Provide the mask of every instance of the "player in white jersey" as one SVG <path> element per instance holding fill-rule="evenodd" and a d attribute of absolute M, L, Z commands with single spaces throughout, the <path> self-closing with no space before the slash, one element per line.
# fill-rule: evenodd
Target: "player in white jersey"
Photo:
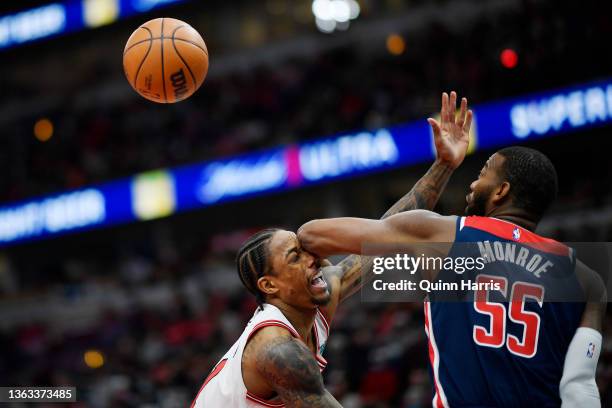
<path fill-rule="evenodd" d="M 201 398 L 198 398 L 195 407 L 215 407 L 219 406 L 244 407 L 259 407 L 264 406 L 281 407 L 285 405 L 278 398 L 271 400 L 265 400 L 247 390 L 242 377 L 242 357 L 246 344 L 255 333 L 265 327 L 277 327 L 285 329 L 296 339 L 300 341 L 301 337 L 291 323 L 276 306 L 269 304 L 264 304 L 263 309 L 257 309 L 239 339 L 221 359 L 203 385 L 202 388 L 206 387 L 207 392 L 201 393 Z M 327 364 L 321 354 L 327 340 L 329 332 L 329 326 L 323 314 L 319 311 L 315 318 L 313 333 L 317 352 L 313 354 L 321 372 Z"/>
<path fill-rule="evenodd" d="M 237 255 L 237 268 L 242 283 L 257 299 L 259 307 L 238 340 L 215 366 L 204 382 L 192 404 L 192 408 L 288 407 L 328 408 L 341 406 L 324 387 L 321 372 L 327 364 L 322 354 L 329 332 L 329 327 L 339 302 L 356 292 L 362 284 L 362 260 L 360 256 L 349 256 L 334 267 L 303 249 L 294 232 L 277 229 L 267 229 L 257 233 L 244 243 Z M 433 209 L 452 173 L 462 162 L 467 151 L 472 112 L 467 110 L 467 99 L 462 99 L 459 117 L 446 113 L 456 110 L 456 92 L 450 94 L 443 93 L 441 123 L 429 118 L 433 132 L 437 158 L 433 165 L 411 190 L 387 211 L 383 218 L 412 209 Z"/>

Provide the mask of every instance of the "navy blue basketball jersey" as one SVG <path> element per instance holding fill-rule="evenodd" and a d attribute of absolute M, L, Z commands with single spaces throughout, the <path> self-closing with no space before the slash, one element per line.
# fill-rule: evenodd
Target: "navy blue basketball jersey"
<path fill-rule="evenodd" d="M 441 271 L 436 279 L 495 283 L 488 291 L 469 287 L 459 295 L 463 297 L 452 302 L 436 293 L 430 293 L 425 305 L 425 329 L 429 342 L 428 347 L 434 390 L 433 407 L 560 407 L 559 388 L 566 352 L 580 322 L 585 305 L 583 301 L 551 302 L 546 299 L 560 299 L 560 294 L 566 293 L 568 299 L 582 299 L 582 290 L 574 272 L 575 262 L 573 251 L 568 247 L 551 239 L 545 238 L 507 221 L 485 217 L 458 217 L 455 241 L 451 250 L 452 256 L 481 256 L 486 261 L 482 269 L 458 274 L 451 271 Z M 562 274 L 565 279 L 555 279 Z"/>

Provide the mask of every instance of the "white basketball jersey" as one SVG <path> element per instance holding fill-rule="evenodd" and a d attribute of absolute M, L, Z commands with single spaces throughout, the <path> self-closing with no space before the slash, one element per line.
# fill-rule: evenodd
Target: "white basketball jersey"
<path fill-rule="evenodd" d="M 263 327 L 272 326 L 277 326 L 285 328 L 296 338 L 301 339 L 301 337 L 288 320 L 278 308 L 270 304 L 264 304 L 263 310 L 258 308 L 248 323 L 241 336 L 216 365 L 204 382 L 190 408 L 233 408 L 272 407 L 278 408 L 286 406 L 277 398 L 270 400 L 265 400 L 248 392 L 243 381 L 241 364 L 243 351 L 250 337 Z M 322 313 L 317 309 L 313 331 L 315 336 L 317 353 L 315 357 L 322 372 L 328 362 L 321 356 L 329 334 L 329 325 Z"/>

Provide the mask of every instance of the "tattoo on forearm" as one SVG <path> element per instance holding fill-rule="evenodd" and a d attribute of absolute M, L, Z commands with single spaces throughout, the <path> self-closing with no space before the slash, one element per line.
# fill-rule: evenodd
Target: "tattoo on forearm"
<path fill-rule="evenodd" d="M 417 209 L 433 210 L 449 180 L 453 172 L 452 168 L 439 162 L 435 162 L 421 179 L 415 184 L 411 190 L 394 204 L 380 219 L 386 218 L 401 212 Z M 372 259 L 370 257 L 355 255 L 351 255 L 342 260 L 337 266 L 341 266 L 341 288 L 340 299 L 341 301 L 355 293 L 362 285 L 362 268 L 368 271 L 371 267 Z"/>
<path fill-rule="evenodd" d="M 319 368 L 311 351 L 298 340 L 287 337 L 279 337 L 261 346 L 258 352 L 256 359 L 258 369 L 260 373 L 278 394 L 281 399 L 288 407 L 305 408 L 337 408 L 342 406 L 325 390 Z"/>
<path fill-rule="evenodd" d="M 414 186 L 410 191 L 393 205 L 381 218 L 383 219 L 401 212 L 410 210 L 419 209 L 433 210 L 438 201 L 452 174 L 453 170 L 449 166 L 436 162 L 431 166 L 427 172 Z"/>

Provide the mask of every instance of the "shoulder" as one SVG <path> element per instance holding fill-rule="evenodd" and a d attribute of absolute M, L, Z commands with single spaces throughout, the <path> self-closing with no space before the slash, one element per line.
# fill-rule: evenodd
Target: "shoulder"
<path fill-rule="evenodd" d="M 295 339 L 295 335 L 290 330 L 290 329 L 281 325 L 266 325 L 260 328 L 254 327 L 254 329 L 248 338 L 244 349 L 243 360 L 248 359 L 252 356 L 256 356 L 263 350 L 269 348 L 270 343 L 275 343 L 281 341 L 287 341 Z"/>
<path fill-rule="evenodd" d="M 248 391 L 257 395 L 267 398 L 273 397 L 275 393 L 284 399 L 289 390 L 299 389 L 308 393 L 320 393 L 324 389 L 319 367 L 313 355 L 307 347 L 286 328 L 277 326 L 267 326 L 258 330 L 249 337 L 245 346 L 242 357 L 242 374 L 244 383 Z"/>
<path fill-rule="evenodd" d="M 257 332 L 250 340 L 248 345 L 250 358 L 250 365 L 272 388 L 298 386 L 302 388 L 309 388 L 314 391 L 323 388 L 322 379 L 319 367 L 313 354 L 302 341 L 292 335 L 286 329 L 278 327 L 265 327 Z"/>

